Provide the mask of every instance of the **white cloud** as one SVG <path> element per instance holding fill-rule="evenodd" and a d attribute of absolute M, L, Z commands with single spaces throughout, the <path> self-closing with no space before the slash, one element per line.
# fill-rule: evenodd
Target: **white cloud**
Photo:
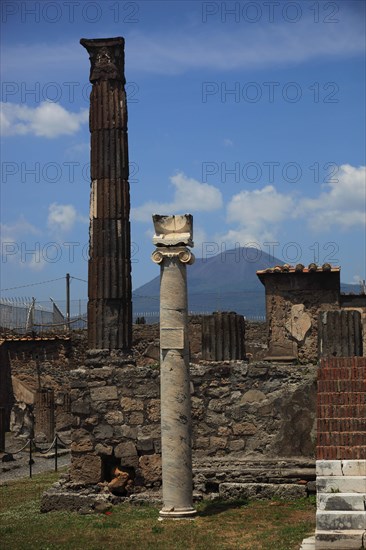
<path fill-rule="evenodd" d="M 60 231 L 62 232 L 66 232 L 70 231 L 73 227 L 78 218 L 77 212 L 74 206 L 70 204 L 68 205 L 64 205 L 56 203 L 49 204 L 49 211 L 47 223 L 48 226 L 51 231 L 56 232 Z"/>
<path fill-rule="evenodd" d="M 170 180 L 174 187 L 174 196 L 172 201 L 168 203 L 160 203 L 156 201 L 150 201 L 139 207 L 132 208 L 131 213 L 131 218 L 136 221 L 146 222 L 152 220 L 152 214 L 167 214 L 188 213 L 202 211 L 208 212 L 219 209 L 222 205 L 222 195 L 219 189 L 206 183 L 202 183 L 192 178 L 188 178 L 184 173 L 180 172 L 170 178 Z"/>
<path fill-rule="evenodd" d="M 348 164 L 340 165 L 338 172 L 332 176 L 330 183 L 326 185 L 326 190 L 320 193 L 319 197 L 314 199 L 301 199 L 296 210 L 296 217 L 306 217 L 309 226 L 317 230 L 321 230 L 330 229 L 335 226 L 345 229 L 357 226 L 366 226 L 366 166 L 354 167 Z"/>
<path fill-rule="evenodd" d="M 74 160 L 76 155 L 78 155 L 79 159 L 81 157 L 89 156 L 90 152 L 90 142 L 88 141 L 86 142 L 82 142 L 72 145 L 65 150 L 65 156 L 69 159 Z"/>
<path fill-rule="evenodd" d="M 40 233 L 40 232 L 36 227 L 26 220 L 22 214 L 17 221 L 13 223 L 7 224 L 0 223 L 0 237 L 2 242 L 7 241 L 15 241 L 23 235 L 27 235 L 31 234 L 36 235 Z"/>
<path fill-rule="evenodd" d="M 73 113 L 68 111 L 59 104 L 50 102 L 43 102 L 37 107 L 29 107 L 25 105 L 10 103 L 1 103 L 1 123 L 4 135 L 19 135 L 32 134 L 39 137 L 54 138 L 63 135 L 70 135 L 76 133 L 80 128 L 82 124 L 88 122 L 88 110 L 84 109 L 77 113 Z"/>
<path fill-rule="evenodd" d="M 268 19 L 268 8 L 262 7 L 261 21 L 252 24 L 244 19 L 237 25 L 232 25 L 233 17 L 228 16 L 228 25 L 222 24 L 220 11 L 213 17 L 207 17 L 207 23 L 202 23 L 202 12 L 199 7 L 196 16 L 196 25 L 186 24 L 184 20 L 179 21 L 179 25 L 168 29 L 157 28 L 148 32 L 137 31 L 133 29 L 126 33 L 126 67 L 128 72 L 137 71 L 161 74 L 180 74 L 192 69 L 197 70 L 213 69 L 226 71 L 305 62 L 323 57 L 350 56 L 364 53 L 364 44 L 363 13 L 358 14 L 347 8 L 348 1 L 342 3 L 341 12 L 334 16 L 338 22 L 314 24 L 315 11 L 305 8 L 303 3 L 296 3 L 302 10 L 301 19 L 294 24 L 284 20 L 283 6 L 279 5 L 275 8 L 274 23 L 263 25 Z M 7 79 L 17 79 L 20 73 L 24 78 L 34 80 L 34 73 L 39 78 L 43 77 L 48 81 L 57 81 L 61 74 L 72 80 L 82 74 L 87 82 L 87 62 L 86 53 L 74 39 L 72 42 L 23 44 L 19 43 L 5 49 L 3 53 L 3 67 Z M 320 13 L 323 19 L 332 12 L 330 8 Z M 220 8 L 225 9 L 225 3 L 214 3 Z"/>
<path fill-rule="evenodd" d="M 272 241 L 278 228 L 282 221 L 291 216 L 291 213 L 294 206 L 294 199 L 290 196 L 279 193 L 271 184 L 261 189 L 257 189 L 252 191 L 242 191 L 232 197 L 227 206 L 227 222 L 230 224 L 236 224 L 236 227 L 231 229 L 224 235 L 216 238 L 219 240 L 227 242 L 232 244 L 238 242 L 242 246 L 247 245 L 250 243 Z"/>
<path fill-rule="evenodd" d="M 23 256 L 20 263 L 20 265 L 24 270 L 24 268 L 28 268 L 32 270 L 33 271 L 42 271 L 47 264 L 46 260 L 43 256 L 41 249 L 38 251 L 37 249 L 34 253 L 30 254 L 29 253 L 29 258 L 26 258 L 25 262 L 23 258 Z"/>
<path fill-rule="evenodd" d="M 194 223 L 193 234 L 194 248 L 194 252 L 196 256 L 201 256 L 200 252 L 202 249 L 203 243 L 206 243 L 208 239 L 206 232 L 200 225 Z"/>
<path fill-rule="evenodd" d="M 148 34 L 136 31 L 130 33 L 126 42 L 128 46 L 128 61 L 135 70 L 165 74 L 179 74 L 189 70 L 215 69 L 224 71 L 269 66 L 275 64 L 282 65 L 303 62 L 322 57 L 349 56 L 363 52 L 364 44 L 362 25 L 356 18 L 346 18 L 343 13 L 343 19 L 337 24 L 317 25 L 305 18 L 295 24 L 286 23 L 263 26 L 259 25 L 238 25 L 237 30 L 230 27 L 230 31 L 218 29 L 214 24 L 202 26 L 201 32 L 193 34 L 187 29 L 175 29 L 169 32 L 152 32 Z"/>
<path fill-rule="evenodd" d="M 35 271 L 41 271 L 45 265 L 45 261 L 42 257 L 40 243 L 36 242 L 31 243 L 27 242 L 28 235 L 40 235 L 40 231 L 36 227 L 26 220 L 24 216 L 20 216 L 16 223 L 0 224 L 0 237 L 2 261 L 4 263 L 10 262 L 15 263 L 22 268 L 29 268 Z"/>
<path fill-rule="evenodd" d="M 318 232 L 322 232 L 336 228 L 343 230 L 366 225 L 366 167 L 356 167 L 346 164 L 340 166 L 337 174 L 333 174 L 332 180 L 316 198 L 307 198 L 283 194 L 279 192 L 271 185 L 251 191 L 243 191 L 233 196 L 227 206 L 227 223 L 232 227 L 223 235 L 217 235 L 216 239 L 233 244 L 238 241 L 242 246 L 250 242 L 263 242 L 276 240 L 283 222 L 292 219 L 303 219 L 308 229 Z"/>
<path fill-rule="evenodd" d="M 225 147 L 231 147 L 235 144 L 234 143 L 231 139 L 227 138 L 225 138 L 223 142 Z"/>

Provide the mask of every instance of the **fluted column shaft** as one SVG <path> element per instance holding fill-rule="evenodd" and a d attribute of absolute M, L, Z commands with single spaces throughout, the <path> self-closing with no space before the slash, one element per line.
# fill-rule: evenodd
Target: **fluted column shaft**
<path fill-rule="evenodd" d="M 88 313 L 88 344 L 90 349 L 117 349 L 130 350 L 132 341 L 132 311 L 130 217 L 130 205 L 128 155 L 127 116 L 124 69 L 124 38 L 81 40 L 81 44 L 86 47 L 90 55 L 91 66 L 90 79 L 93 84 L 90 99 L 91 167 L 90 229 L 89 242 Z"/>
<path fill-rule="evenodd" d="M 160 264 L 161 270 L 160 297 L 160 335 L 161 357 L 161 413 L 162 459 L 163 506 L 159 516 L 165 518 L 180 518 L 189 517 L 195 514 L 192 502 L 191 406 L 189 364 L 189 353 L 187 319 L 187 294 L 186 263 L 193 263 L 194 256 L 186 247 L 168 247 L 163 249 L 159 248 L 153 253 L 153 261 Z"/>

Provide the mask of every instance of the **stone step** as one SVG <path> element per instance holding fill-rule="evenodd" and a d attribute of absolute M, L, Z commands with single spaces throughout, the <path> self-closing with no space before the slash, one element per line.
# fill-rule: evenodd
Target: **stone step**
<path fill-rule="evenodd" d="M 358 493 L 318 493 L 317 498 L 317 506 L 318 510 L 332 510 L 355 511 L 366 511 L 366 495 Z"/>
<path fill-rule="evenodd" d="M 313 537 L 309 537 L 303 540 L 301 546 L 299 550 L 315 550 L 315 536 L 311 536 Z"/>
<path fill-rule="evenodd" d="M 317 476 L 366 476 L 366 460 L 317 460 L 316 463 L 316 472 Z"/>
<path fill-rule="evenodd" d="M 320 493 L 361 493 L 366 494 L 366 476 L 317 476 L 316 482 L 317 492 Z"/>
<path fill-rule="evenodd" d="M 362 547 L 364 531 L 363 530 L 333 531 L 322 531 L 318 530 L 315 535 L 315 546 L 316 550 L 360 550 Z"/>
<path fill-rule="evenodd" d="M 325 531 L 344 530 L 366 530 L 366 511 L 361 512 L 359 511 L 348 511 L 330 510 L 326 511 L 318 510 L 316 513 L 316 524 L 317 530 Z"/>

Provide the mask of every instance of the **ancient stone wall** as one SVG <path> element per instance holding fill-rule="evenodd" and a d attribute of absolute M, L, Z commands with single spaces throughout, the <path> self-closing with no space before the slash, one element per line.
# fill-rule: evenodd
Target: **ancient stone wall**
<path fill-rule="evenodd" d="M 85 362 L 85 353 L 87 340 L 85 331 L 71 333 L 71 337 L 26 337 L 10 338 L 4 341 L 1 347 L 0 369 L 4 376 L 7 371 L 7 385 L 0 384 L 0 406 L 6 406 L 8 427 L 16 434 L 31 434 L 33 426 L 25 419 L 32 417 L 37 387 L 54 390 L 55 400 L 55 427 L 57 431 L 70 430 L 71 420 L 69 389 L 69 378 L 70 370 Z M 13 413 L 11 420 L 11 409 Z"/>
<path fill-rule="evenodd" d="M 193 457 L 197 483 L 202 489 L 220 469 L 219 464 L 226 464 L 248 460 L 277 460 L 280 456 L 285 462 L 295 457 L 310 465 L 314 457 L 316 380 L 316 366 L 278 365 L 262 362 L 248 364 L 244 362 L 190 364 L 193 428 Z M 159 487 L 161 482 L 160 455 L 160 395 L 159 368 L 152 366 L 112 365 L 101 367 L 102 362 L 96 357 L 87 367 L 72 372 L 71 410 L 74 416 L 72 480 L 76 482 L 93 483 L 110 480 L 110 468 L 116 467 L 134 471 L 136 490 Z M 233 480 L 233 476 L 223 476 L 221 482 Z"/>
<path fill-rule="evenodd" d="M 159 324 L 136 324 L 133 328 L 133 349 L 136 356 L 136 360 L 138 364 L 151 364 L 159 362 L 160 347 L 159 334 Z M 265 322 L 259 322 L 245 321 L 245 346 L 248 356 L 251 360 L 262 359 L 267 352 L 268 348 L 267 343 L 267 327 Z M 191 362 L 197 362 L 201 359 L 202 339 L 202 315 L 190 315 L 188 328 L 189 334 L 190 358 Z"/>
<path fill-rule="evenodd" d="M 64 387 L 67 382 L 67 374 L 72 366 L 70 362 L 71 356 L 71 342 L 69 338 L 53 339 L 30 339 L 7 340 L 6 346 L 11 367 L 12 376 L 15 376 L 29 385 L 31 388 L 36 389 L 39 377 L 42 386 L 53 387 Z"/>

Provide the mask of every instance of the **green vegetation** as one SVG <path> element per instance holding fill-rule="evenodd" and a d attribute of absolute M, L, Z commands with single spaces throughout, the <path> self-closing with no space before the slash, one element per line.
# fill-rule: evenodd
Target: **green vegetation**
<path fill-rule="evenodd" d="M 138 549 L 165 550 L 225 550 L 229 549 L 246 550 L 297 550 L 303 538 L 311 534 L 315 528 L 315 499 L 291 501 L 205 501 L 198 504 L 198 517 L 193 521 L 158 521 L 158 508 L 150 506 L 121 505 L 104 514 L 84 515 L 66 512 L 56 512 L 45 514 L 39 512 L 40 499 L 44 490 L 57 480 L 57 474 L 48 473 L 12 482 L 0 487 L 0 547 L 9 550 L 52 550 L 56 549 L 85 550 L 115 549 L 132 550 Z"/>

